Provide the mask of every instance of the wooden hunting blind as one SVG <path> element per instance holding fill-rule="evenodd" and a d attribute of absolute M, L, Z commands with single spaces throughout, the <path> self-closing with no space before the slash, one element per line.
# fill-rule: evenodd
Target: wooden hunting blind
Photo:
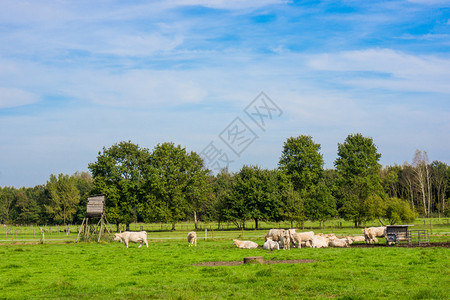
<path fill-rule="evenodd" d="M 100 218 L 104 215 L 105 211 L 104 207 L 105 205 L 105 195 L 97 195 L 99 196 L 88 197 L 88 200 L 86 213 L 86 217 L 93 218 Z"/>
<path fill-rule="evenodd" d="M 105 199 L 106 199 L 105 195 L 97 195 L 89 197 L 88 198 L 86 213 L 79 231 L 76 242 L 78 243 L 81 232 L 83 232 L 86 239 L 91 235 L 95 235 L 98 228 L 98 243 L 100 240 L 104 229 L 106 229 L 112 238 L 112 235 L 107 225 L 110 225 L 106 219 L 105 212 Z M 91 234 L 88 225 L 90 218 L 99 218 L 99 221 L 92 231 Z"/>

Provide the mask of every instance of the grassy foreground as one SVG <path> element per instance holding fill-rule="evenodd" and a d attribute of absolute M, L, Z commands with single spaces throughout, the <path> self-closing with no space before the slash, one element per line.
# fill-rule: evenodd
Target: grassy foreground
<path fill-rule="evenodd" d="M 448 248 L 405 248 L 399 247 L 302 249 L 268 252 L 261 249 L 245 250 L 234 248 L 228 239 L 199 240 L 197 248 L 189 248 L 185 240 L 150 240 L 149 248 L 139 248 L 133 243 L 128 250 L 121 243 L 83 243 L 18 245 L 14 244 L 0 246 L 0 299 L 93 299 L 199 299 L 318 298 L 367 299 L 450 299 L 450 265 Z M 312 259 L 314 263 L 295 264 L 247 265 L 210 267 L 192 265 L 198 263 L 212 261 L 240 261 L 247 256 L 263 256 L 265 260 Z M 262 245 L 262 238 L 254 240 Z"/>

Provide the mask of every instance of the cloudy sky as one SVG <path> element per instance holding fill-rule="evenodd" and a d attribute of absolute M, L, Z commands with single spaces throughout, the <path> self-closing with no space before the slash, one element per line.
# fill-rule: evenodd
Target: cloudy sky
<path fill-rule="evenodd" d="M 88 163 L 95 162 L 99 151 L 121 141 L 130 141 L 151 150 L 159 143 L 172 142 L 204 155 L 211 169 L 227 164 L 231 171 L 237 171 L 244 165 L 258 165 L 264 168 L 276 168 L 284 142 L 291 136 L 311 135 L 316 143 L 321 144 L 326 168 L 332 168 L 337 155 L 337 144 L 342 143 L 349 134 L 360 133 L 373 139 L 382 155 L 381 164 L 388 165 L 411 162 L 416 149 L 427 151 L 430 161 L 437 160 L 450 164 L 450 1 L 419 0 L 403 1 L 305 1 L 266 0 L 78 1 L 36 1 L 2 0 L 0 4 L 0 186 L 32 186 L 46 183 L 50 174 L 71 174 L 77 171 L 87 171 Z"/>

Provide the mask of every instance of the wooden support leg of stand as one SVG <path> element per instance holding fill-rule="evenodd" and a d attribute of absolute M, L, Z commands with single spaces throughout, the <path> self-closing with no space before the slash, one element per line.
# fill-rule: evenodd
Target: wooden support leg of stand
<path fill-rule="evenodd" d="M 77 243 L 79 240 L 80 235 L 83 230 L 83 226 L 86 220 L 86 218 L 84 218 L 80 227 L 79 233 L 78 233 L 76 241 Z"/>

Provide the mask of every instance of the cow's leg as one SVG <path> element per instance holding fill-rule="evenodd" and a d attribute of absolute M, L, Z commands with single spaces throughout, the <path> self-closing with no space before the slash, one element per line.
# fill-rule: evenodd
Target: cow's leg
<path fill-rule="evenodd" d="M 140 246 L 139 244 L 138 248 L 142 247 L 143 243 L 142 239 L 140 242 Z"/>

